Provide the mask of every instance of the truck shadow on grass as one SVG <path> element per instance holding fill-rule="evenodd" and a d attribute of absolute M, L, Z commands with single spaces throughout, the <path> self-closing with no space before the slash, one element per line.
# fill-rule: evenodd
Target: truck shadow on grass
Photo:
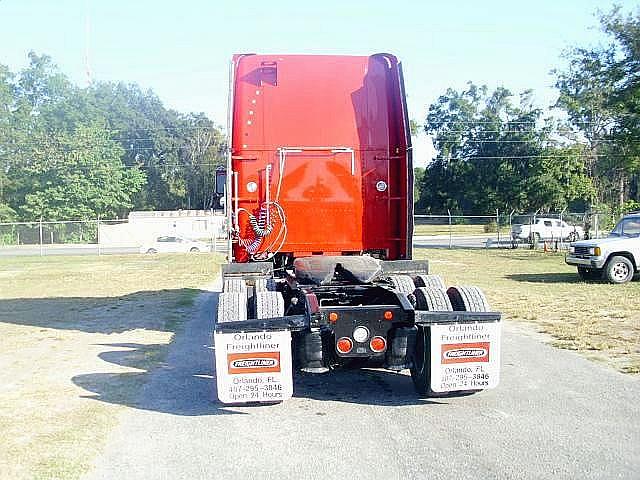
<path fill-rule="evenodd" d="M 540 273 L 530 274 L 526 273 L 505 275 L 505 278 L 519 282 L 540 283 L 584 283 L 575 272 L 566 273 L 562 272 L 560 273 Z"/>
<path fill-rule="evenodd" d="M 113 373 L 94 373 L 79 375 L 72 378 L 73 383 L 90 393 L 82 397 L 98 401 L 128 406 L 133 408 L 184 416 L 221 415 L 239 413 L 219 408 L 223 405 L 216 404 L 212 384 L 211 367 L 195 368 L 176 363 L 170 359 L 163 359 L 171 345 L 108 344 L 103 346 L 118 348 L 98 354 L 102 360 L 120 366 L 142 370 L 137 372 Z M 207 350 L 205 345 L 196 345 L 193 353 L 205 356 L 207 352 L 197 352 L 197 347 Z"/>
<path fill-rule="evenodd" d="M 212 343 L 214 305 L 217 307 L 217 292 L 200 291 L 193 305 L 184 312 L 183 320 L 171 326 L 176 335 L 169 345 L 146 345 L 122 343 L 104 344 L 109 350 L 99 353 L 99 358 L 105 362 L 138 371 L 121 373 L 90 373 L 73 377 L 72 382 L 91 393 L 85 397 L 104 402 L 125 405 L 133 408 L 185 416 L 220 415 L 243 413 L 225 409 L 217 403 L 213 387 L 215 380 L 212 374 L 214 361 Z M 127 390 L 136 392 L 136 395 L 126 395 Z"/>
<path fill-rule="evenodd" d="M 248 413 L 220 403 L 217 398 L 212 337 L 214 313 L 217 309 L 218 293 L 192 289 L 135 292 L 121 297 L 8 299 L 0 300 L 0 322 L 35 327 L 31 332 L 35 341 L 55 335 L 56 340 L 74 345 L 78 334 L 96 334 L 96 340 L 90 347 L 103 347 L 98 357 L 105 362 L 118 368 L 104 366 L 104 371 L 79 372 L 69 380 L 86 392 L 79 395 L 88 399 L 140 409 L 187 416 Z M 424 405 L 430 403 L 418 397 L 408 376 L 382 370 L 341 369 L 320 375 L 294 373 L 294 397 L 369 405 Z M 171 332 L 177 334 L 170 344 L 141 341 L 135 332 Z M 118 334 L 120 342 L 108 342 L 104 335 Z M 84 342 L 84 350 L 78 350 L 78 355 L 92 355 Z M 50 357 L 51 362 L 63 361 L 52 351 Z M 59 331 L 52 334 L 48 329 Z"/>
<path fill-rule="evenodd" d="M 210 346 L 213 317 L 209 311 L 206 318 L 193 319 L 194 313 L 199 311 L 202 295 L 214 295 L 199 289 L 180 289 L 137 292 L 117 297 L 68 297 L 0 299 L 0 324 L 17 325 L 22 339 L 29 338 L 33 343 L 53 341 L 53 347 L 44 358 L 33 362 L 34 376 L 42 361 L 54 364 L 69 362 L 82 365 L 85 357 L 95 366 L 95 355 L 106 363 L 101 367 L 77 368 L 68 382 L 83 389 L 79 396 L 97 401 L 181 415 L 207 415 L 232 413 L 221 409 L 214 402 L 211 375 L 213 356 Z M 199 323 L 189 339 L 183 338 L 192 320 Z M 170 344 L 158 343 L 158 338 L 167 338 L 167 333 L 177 334 Z"/>
<path fill-rule="evenodd" d="M 214 347 L 212 343 L 213 313 L 217 308 L 218 293 L 208 292 L 200 297 L 199 305 L 194 308 L 195 317 L 184 324 L 184 330 L 179 332 L 171 345 L 147 345 L 124 343 L 102 344 L 111 349 L 98 355 L 101 360 L 118 366 L 139 370 L 135 372 L 115 373 L 89 373 L 73 377 L 73 383 L 91 393 L 84 397 L 104 402 L 126 405 L 133 408 L 186 416 L 250 413 L 253 409 L 238 411 L 237 406 L 221 404 L 217 399 L 216 382 L 214 363 Z M 443 403 L 443 401 L 431 402 L 420 399 L 414 391 L 410 377 L 383 370 L 341 369 L 320 375 L 294 373 L 294 397 L 369 405 L 397 406 L 406 405 L 422 405 L 430 403 Z M 136 396 L 129 392 L 140 392 Z"/>
<path fill-rule="evenodd" d="M 115 297 L 68 297 L 0 299 L 0 321 L 11 324 L 55 329 L 107 334 L 122 333 L 136 329 L 174 332 L 180 322 L 182 311 L 191 307 L 194 298 L 200 294 L 203 290 L 188 288 L 172 290 L 143 291 Z"/>

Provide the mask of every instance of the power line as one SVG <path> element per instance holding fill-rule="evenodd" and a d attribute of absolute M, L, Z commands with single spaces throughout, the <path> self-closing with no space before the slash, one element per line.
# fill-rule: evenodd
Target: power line
<path fill-rule="evenodd" d="M 530 140 L 484 140 L 462 139 L 443 139 L 435 138 L 432 140 L 439 142 L 450 142 L 471 143 L 515 143 L 513 144 L 522 143 L 534 143 Z M 631 143 L 640 143 L 640 138 L 636 137 L 632 137 L 631 139 L 620 140 L 612 139 L 604 139 L 596 141 L 599 143 L 620 143 L 624 144 Z M 589 146 L 585 143 L 576 142 L 571 145 L 584 146 Z M 551 140 L 541 143 L 549 143 L 554 142 Z"/>
<path fill-rule="evenodd" d="M 592 155 L 588 154 L 582 154 L 570 155 L 564 154 L 566 155 L 528 155 L 514 156 L 510 155 L 492 156 L 478 156 L 456 157 L 435 157 L 436 160 L 444 160 L 448 161 L 453 160 L 496 160 L 500 159 L 505 160 L 530 159 L 559 159 L 592 158 L 621 158 L 632 157 L 632 155 L 616 154 L 607 155 L 601 154 L 596 154 Z"/>

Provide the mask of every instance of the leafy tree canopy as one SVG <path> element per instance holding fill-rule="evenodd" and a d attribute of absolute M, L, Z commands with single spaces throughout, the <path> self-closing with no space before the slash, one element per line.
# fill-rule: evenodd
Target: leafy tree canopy
<path fill-rule="evenodd" d="M 623 16 L 619 7 L 600 17 L 601 28 L 610 38 L 610 43 L 604 47 L 592 48 L 573 48 L 564 54 L 569 64 L 565 69 L 554 71 L 559 95 L 557 106 L 565 111 L 574 130 L 585 138 L 587 142 L 583 147 L 588 171 L 596 184 L 598 203 L 616 203 L 621 207 L 629 196 L 638 198 L 638 176 L 640 172 L 640 14 Z"/>
<path fill-rule="evenodd" d="M 125 215 L 131 209 L 211 208 L 214 198 L 215 168 L 223 163 L 226 147 L 222 133 L 204 114 L 182 114 L 166 108 L 152 91 L 144 91 L 138 85 L 119 83 L 98 83 L 84 89 L 72 84 L 57 68 L 49 56 L 29 53 L 29 66 L 16 74 L 0 64 L 0 219 L 31 219 L 42 215 L 51 219 L 70 219 Z"/>
<path fill-rule="evenodd" d="M 542 111 L 532 105 L 530 90 L 515 96 L 502 86 L 491 92 L 485 87 L 469 83 L 467 89 L 461 92 L 450 89 L 429 108 L 425 129 L 433 137 L 438 156 L 427 168 L 422 181 L 418 210 L 437 212 L 488 213 L 496 209 L 524 211 L 531 209 L 548 209 L 564 208 L 569 202 L 578 201 L 589 196 L 592 190 L 581 163 L 575 160 L 576 152 L 559 150 L 549 134 L 550 124 L 542 118 Z"/>
<path fill-rule="evenodd" d="M 145 174 L 137 168 L 128 168 L 120 161 L 124 150 L 118 143 L 110 139 L 108 130 L 97 126 L 82 126 L 72 133 L 61 132 L 37 138 L 39 147 L 34 149 L 24 165 L 25 184 L 31 186 L 25 193 L 21 209 L 24 214 L 24 218 L 34 220 L 41 218 L 50 220 L 75 219 L 115 218 L 124 214 L 133 206 L 132 197 L 145 185 Z"/>

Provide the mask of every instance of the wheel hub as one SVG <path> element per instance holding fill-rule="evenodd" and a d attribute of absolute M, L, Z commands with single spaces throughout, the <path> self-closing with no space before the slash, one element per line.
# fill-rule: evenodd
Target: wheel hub
<path fill-rule="evenodd" d="M 621 262 L 617 262 L 613 267 L 613 274 L 615 278 L 621 280 L 626 279 L 629 273 L 629 270 L 627 265 Z"/>

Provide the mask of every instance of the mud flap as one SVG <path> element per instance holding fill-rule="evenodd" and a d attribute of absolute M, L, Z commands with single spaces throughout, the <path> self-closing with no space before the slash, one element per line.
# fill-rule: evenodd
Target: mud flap
<path fill-rule="evenodd" d="M 218 398 L 222 403 L 229 404 L 264 402 L 272 403 L 282 401 L 291 397 L 293 392 L 291 340 L 291 332 L 287 330 L 276 331 L 232 332 L 225 333 L 216 331 L 214 335 L 217 385 Z"/>
<path fill-rule="evenodd" d="M 447 392 L 477 390 L 494 388 L 499 384 L 500 362 L 501 330 L 500 321 L 492 322 L 435 324 L 429 325 L 430 333 L 430 387 L 433 392 Z"/>

